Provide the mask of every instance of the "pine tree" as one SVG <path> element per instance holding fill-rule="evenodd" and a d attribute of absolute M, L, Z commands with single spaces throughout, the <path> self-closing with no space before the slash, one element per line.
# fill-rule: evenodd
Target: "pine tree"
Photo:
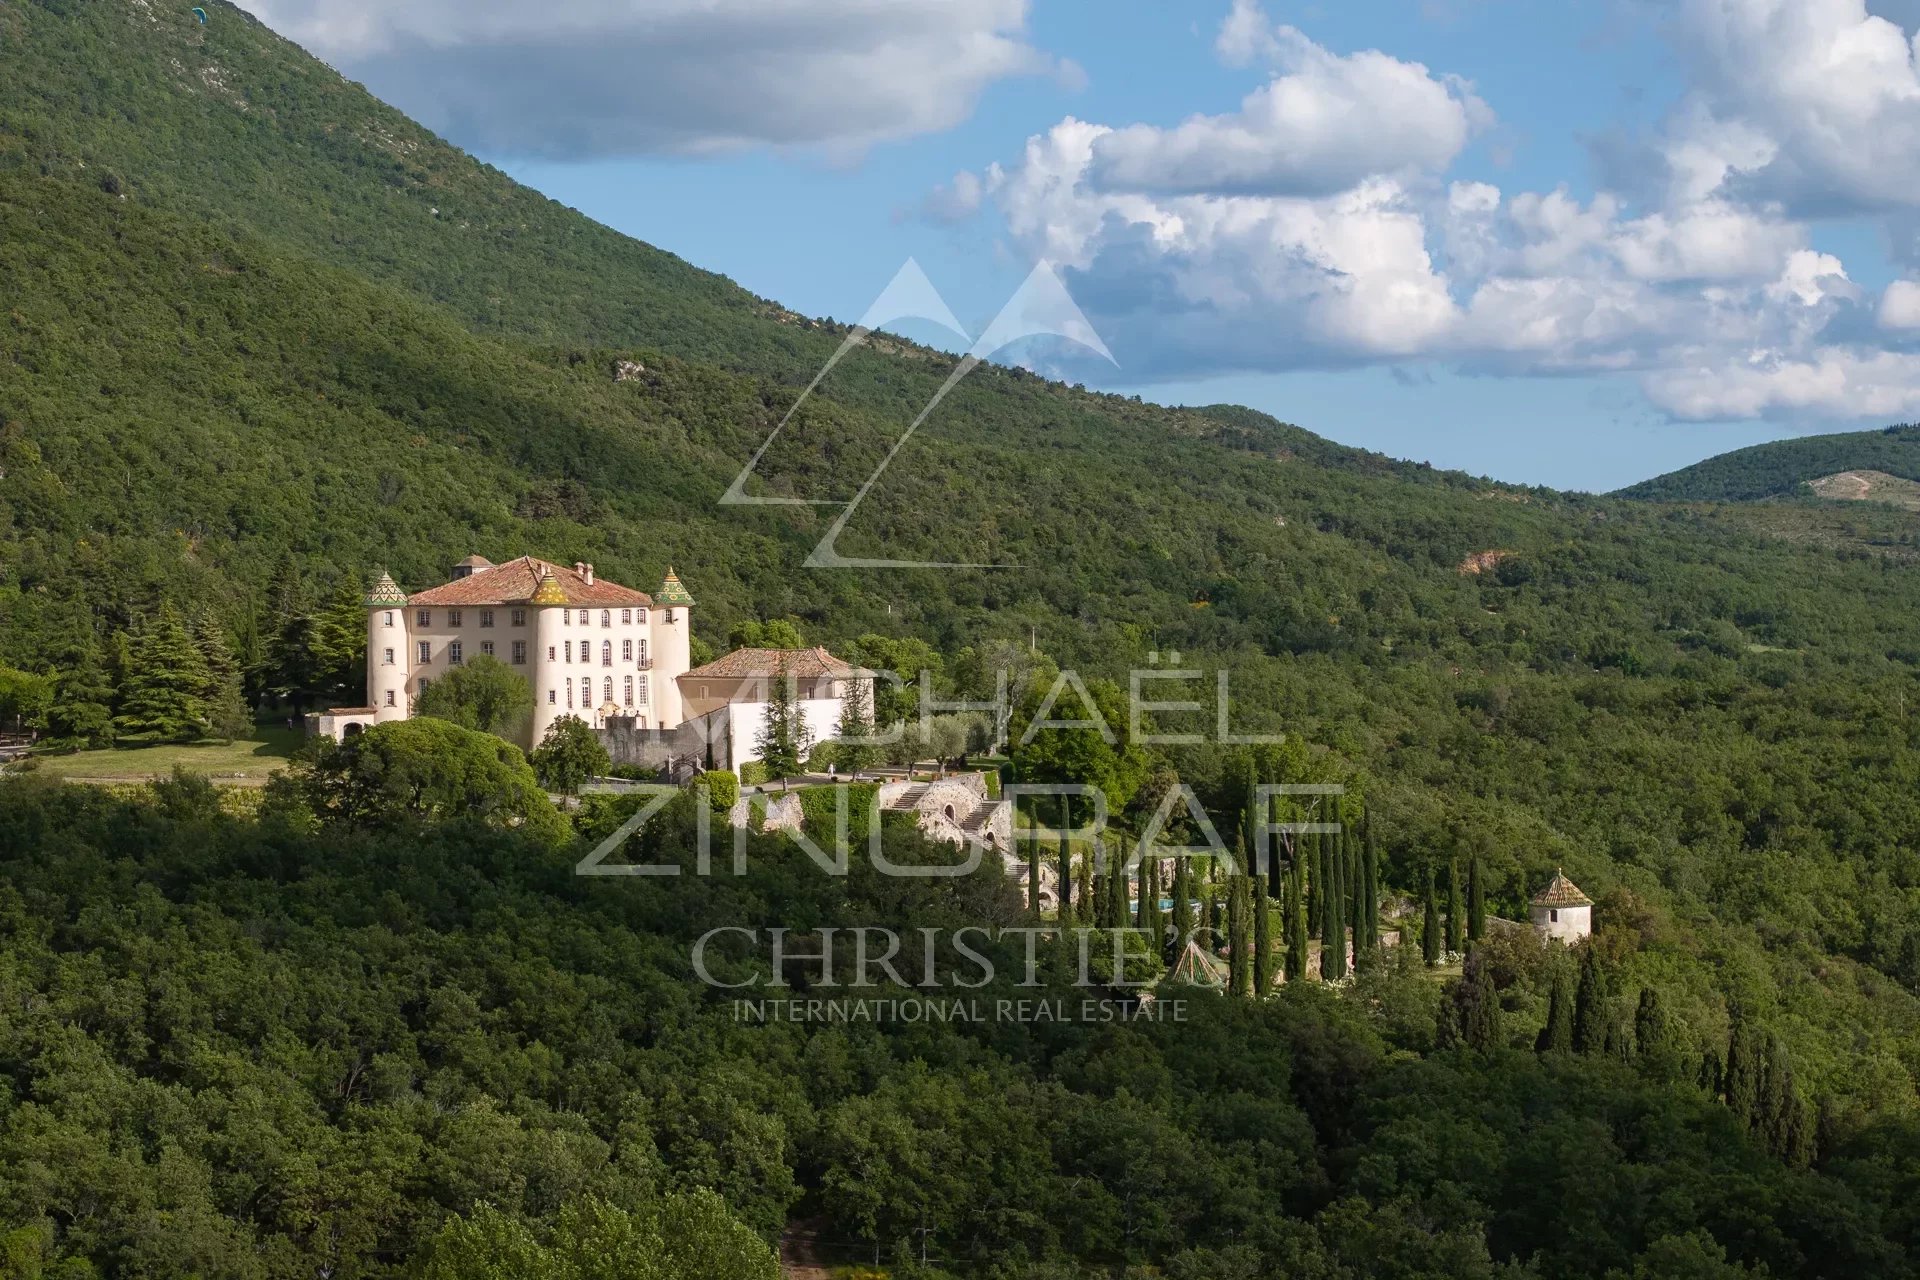
<path fill-rule="evenodd" d="M 201 693 L 207 679 L 202 658 L 189 633 L 169 607 L 164 607 L 158 617 L 143 630 L 132 644 L 128 674 L 120 692 L 121 714 L 114 719 L 117 735 L 122 741 L 149 743 L 191 741 L 204 731 L 207 707 Z"/>
<path fill-rule="evenodd" d="M 195 625 L 193 636 L 206 672 L 200 695 L 205 705 L 209 731 L 213 737 L 228 741 L 244 737 L 252 731 L 253 725 L 242 689 L 239 667 L 217 622 L 204 614 Z"/>
<path fill-rule="evenodd" d="M 47 725 L 51 738 L 82 748 L 98 748 L 112 745 L 114 734 L 112 711 L 113 688 L 98 651 L 90 641 L 72 645 L 58 661 L 51 706 L 48 711 Z"/>
<path fill-rule="evenodd" d="M 1569 967 L 1564 961 L 1557 958 L 1553 964 L 1553 974 L 1546 1022 L 1536 1042 L 1538 1053 L 1563 1055 L 1572 1053 L 1575 997 Z"/>
<path fill-rule="evenodd" d="M 1464 907 L 1457 859 L 1449 863 L 1449 879 L 1445 931 L 1447 951 L 1456 954 L 1463 950 Z"/>
<path fill-rule="evenodd" d="M 1478 942 L 1484 937 L 1485 927 L 1484 877 L 1481 857 L 1476 853 L 1471 857 L 1469 865 L 1467 933 L 1469 942 Z"/>
<path fill-rule="evenodd" d="M 1584 949 L 1574 1008 L 1572 1047 L 1576 1053 L 1597 1054 L 1604 1051 L 1607 1041 L 1607 1029 L 1610 1021 L 1609 996 L 1605 974 L 1601 967 L 1597 951 L 1591 946 Z"/>
<path fill-rule="evenodd" d="M 1423 960 L 1428 968 L 1438 965 L 1442 950 L 1441 926 L 1433 873 L 1430 867 L 1426 872 L 1422 937 Z"/>

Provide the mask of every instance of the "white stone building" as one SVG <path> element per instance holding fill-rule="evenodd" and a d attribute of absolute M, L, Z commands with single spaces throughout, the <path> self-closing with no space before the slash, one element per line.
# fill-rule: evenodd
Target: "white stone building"
<path fill-rule="evenodd" d="M 1545 938 L 1571 944 L 1590 935 L 1592 928 L 1592 901 L 1558 869 L 1546 887 L 1530 901 L 1530 914 L 1533 927 Z"/>
<path fill-rule="evenodd" d="M 676 678 L 690 738 L 704 745 L 707 767 L 734 770 L 759 757 L 758 740 L 764 725 L 768 702 L 776 680 L 791 683 L 795 709 L 805 722 L 810 743 L 818 744 L 836 737 L 844 697 L 852 681 L 871 677 L 821 647 L 793 650 L 742 648 Z"/>
<path fill-rule="evenodd" d="M 331 709 L 314 727 L 336 737 L 352 725 L 407 719 L 416 698 L 433 682 L 481 655 L 492 657 L 526 677 L 535 692 L 530 741 L 538 742 L 556 718 L 573 714 L 598 729 L 616 717 L 628 718 L 644 729 L 674 729 L 686 719 L 676 678 L 689 669 L 692 598 L 671 569 L 654 595 L 596 577 L 592 564 L 561 566 L 528 555 L 498 565 L 473 555 L 454 566 L 449 582 L 409 595 L 383 572 L 368 596 L 367 707 Z"/>

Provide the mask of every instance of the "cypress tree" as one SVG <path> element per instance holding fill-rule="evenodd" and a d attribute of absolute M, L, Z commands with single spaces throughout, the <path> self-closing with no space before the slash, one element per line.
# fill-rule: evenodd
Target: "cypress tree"
<path fill-rule="evenodd" d="M 1041 840 L 1037 824 L 1028 830 L 1027 852 L 1028 908 L 1033 917 L 1037 920 L 1041 913 Z"/>
<path fill-rule="evenodd" d="M 1575 996 L 1569 967 L 1565 962 L 1556 958 L 1553 965 L 1553 975 L 1546 1022 L 1536 1042 L 1536 1049 L 1539 1053 L 1564 1055 L 1572 1053 Z"/>
<path fill-rule="evenodd" d="M 1677 1054 L 1670 1020 L 1655 987 L 1642 987 L 1637 1003 L 1634 1022 L 1634 1042 L 1636 1055 L 1647 1068 L 1659 1075 L 1670 1075 L 1675 1071 Z"/>
<path fill-rule="evenodd" d="M 1458 1015 L 1461 1040 L 1470 1047 L 1483 1052 L 1496 1048 L 1500 1041 L 1500 1013 L 1490 967 L 1481 953 L 1469 954 L 1462 977 L 1455 985 L 1455 999 L 1459 1007 Z"/>
<path fill-rule="evenodd" d="M 1075 859 L 1077 888 L 1081 923 L 1098 926 L 1099 918 L 1093 904 L 1093 869 L 1091 852 L 1087 852 Z"/>
<path fill-rule="evenodd" d="M 1372 820 L 1369 814 L 1365 821 L 1365 878 L 1366 905 L 1363 918 L 1367 921 L 1367 946 L 1370 951 L 1377 949 L 1380 943 L 1379 926 L 1380 902 L 1380 886 L 1379 882 L 1380 858 Z"/>
<path fill-rule="evenodd" d="M 1304 980 L 1307 972 L 1309 941 L 1304 899 L 1305 893 L 1305 863 L 1297 848 L 1289 868 L 1286 919 L 1287 952 L 1285 970 L 1287 980 L 1291 982 Z"/>
<path fill-rule="evenodd" d="M 1741 1015 L 1736 1013 L 1729 1037 L 1729 1043 L 1722 1075 L 1726 1105 L 1741 1125 L 1750 1129 L 1754 1126 L 1759 1110 L 1761 1081 L 1760 1053 L 1757 1037 Z"/>
<path fill-rule="evenodd" d="M 1321 841 L 1318 833 L 1301 833 L 1297 856 L 1302 860 L 1306 894 L 1303 906 L 1310 936 L 1321 937 L 1321 910 L 1322 884 Z"/>
<path fill-rule="evenodd" d="M 1091 921 L 1097 927 L 1105 928 L 1109 919 L 1108 904 L 1108 895 L 1111 885 L 1105 862 L 1105 839 L 1096 839 L 1093 852 L 1091 874 L 1091 896 L 1089 902 L 1092 914 Z"/>
<path fill-rule="evenodd" d="M 1148 936 L 1156 946 L 1164 942 L 1165 921 L 1160 904 L 1163 894 L 1163 871 L 1161 859 L 1156 855 L 1147 860 L 1145 879 L 1146 884 L 1144 896 L 1147 910 L 1147 924 Z"/>
<path fill-rule="evenodd" d="M 1590 946 L 1583 951 L 1579 982 L 1575 1001 L 1572 1046 L 1576 1053 L 1595 1054 L 1603 1052 L 1607 1043 L 1609 1016 L 1609 997 L 1605 975 L 1601 968 L 1597 952 Z"/>
<path fill-rule="evenodd" d="M 1424 900 L 1424 914 L 1422 932 L 1423 960 L 1428 968 L 1438 965 L 1442 949 L 1441 926 L 1433 873 L 1429 866 L 1426 874 Z"/>
<path fill-rule="evenodd" d="M 1236 873 L 1231 879 L 1228 908 L 1230 961 L 1229 966 L 1229 979 L 1232 992 L 1237 995 L 1251 995 L 1253 985 L 1250 927 L 1251 899 L 1248 889 L 1248 876 Z M 1241 854 L 1245 854 L 1244 831 L 1241 838 Z"/>
<path fill-rule="evenodd" d="M 206 683 L 204 662 L 190 635 L 169 606 L 164 608 L 133 642 L 128 670 L 120 692 L 121 713 L 114 719 L 117 736 L 124 741 L 151 743 L 189 741 L 202 735 L 207 709 L 202 693 Z"/>
<path fill-rule="evenodd" d="M 1704 1050 L 1696 1074 L 1696 1085 L 1711 1098 L 1717 1101 L 1722 1099 L 1723 1081 L 1722 1065 L 1719 1055 L 1710 1048 Z"/>
<path fill-rule="evenodd" d="M 1353 967 L 1356 973 L 1370 968 L 1373 956 L 1367 938 L 1367 923 L 1365 913 L 1367 896 L 1364 885 L 1365 871 L 1364 853 L 1360 851 L 1360 843 L 1356 841 L 1355 867 L 1357 875 L 1351 898 L 1352 913 Z"/>
<path fill-rule="evenodd" d="M 1322 961 L 1323 977 L 1331 981 L 1340 980 L 1347 976 L 1347 937 L 1346 898 L 1343 871 L 1344 853 L 1337 840 L 1329 855 L 1329 879 L 1327 895 L 1327 934 L 1323 944 Z"/>
<path fill-rule="evenodd" d="M 1253 878 L 1253 890 L 1251 897 L 1253 913 L 1254 987 L 1257 996 L 1263 997 L 1271 991 L 1273 976 L 1273 960 L 1271 930 L 1271 905 L 1267 883 L 1269 875 L 1256 872 Z"/>
<path fill-rule="evenodd" d="M 1458 953 L 1463 950 L 1464 911 L 1458 863 L 1457 859 L 1450 861 L 1445 935 L 1447 952 Z"/>
<path fill-rule="evenodd" d="M 1174 936 L 1173 946 L 1176 951 L 1184 946 L 1193 926 L 1190 907 L 1191 883 L 1188 858 L 1182 857 L 1177 860 L 1173 880 L 1172 903 Z"/>
<path fill-rule="evenodd" d="M 1484 936 L 1485 930 L 1484 876 L 1481 857 L 1476 852 L 1469 861 L 1467 934 L 1470 942 L 1480 941 Z"/>
<path fill-rule="evenodd" d="M 1074 920 L 1074 901 L 1070 843 L 1066 832 L 1071 828 L 1071 808 L 1070 797 L 1064 794 L 1059 797 L 1060 830 L 1057 855 L 1057 868 L 1059 880 L 1059 921 L 1063 928 L 1072 924 Z"/>

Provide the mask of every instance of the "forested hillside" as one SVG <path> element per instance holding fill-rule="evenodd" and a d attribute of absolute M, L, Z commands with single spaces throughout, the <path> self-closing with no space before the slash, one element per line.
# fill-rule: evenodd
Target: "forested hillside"
<path fill-rule="evenodd" d="M 1236 726 L 1287 731 L 1316 776 L 1350 786 L 1381 834 L 1382 881 L 1405 896 L 1470 863 L 1489 907 L 1514 917 L 1557 865 L 1600 900 L 1605 1006 L 1632 1026 L 1637 992 L 1659 993 L 1658 1052 L 1531 1050 L 1564 978 L 1542 954 L 1504 956 L 1488 979 L 1501 1015 L 1468 1048 L 1435 1040 L 1443 996 L 1420 970 L 1372 973 L 1351 995 L 1299 989 L 1260 1004 L 1199 994 L 1182 1027 L 749 1028 L 696 984 L 686 952 L 702 921 L 921 924 L 1021 918 L 995 874 L 900 898 L 897 884 L 820 885 L 757 844 L 755 879 L 620 886 L 568 875 L 609 814 L 546 844 L 465 825 L 342 828 L 283 794 L 258 818 L 222 813 L 202 789 L 111 798 L 29 781 L 0 785 L 0 1274 L 386 1275 L 506 1231 L 714 1188 L 725 1210 L 681 1200 L 720 1239 L 820 1219 L 891 1258 L 899 1241 L 933 1239 L 959 1274 L 1035 1280 L 1152 1264 L 1184 1280 L 1267 1275 L 1910 1275 L 1914 1248 L 1914 1117 L 1920 1112 L 1920 576 L 1894 554 L 1908 536 L 1827 537 L 1807 507 L 1770 505 L 1762 530 L 1701 500 L 1688 507 L 1524 490 L 1346 448 L 1234 406 L 1173 410 L 984 367 L 923 428 L 841 539 L 850 555 L 990 562 L 997 570 L 821 573 L 801 567 L 833 508 L 718 506 L 718 497 L 840 338 L 524 190 L 383 107 L 237 10 L 215 3 L 205 24 L 160 0 L 0 0 L 0 676 L 49 677 L 57 690 L 121 668 L 128 633 L 167 612 L 228 636 L 255 695 L 361 695 L 301 686 L 288 637 L 344 615 L 336 667 L 352 679 L 352 619 L 370 574 L 417 590 L 468 553 L 593 561 L 606 578 L 646 588 L 673 562 L 699 602 L 697 635 L 718 647 L 737 623 L 787 618 L 809 644 L 899 656 L 947 698 L 991 692 L 991 654 L 1008 645 L 1109 678 L 1170 652 L 1231 675 Z M 766 492 L 845 497 L 953 366 L 930 350 L 861 353 L 842 365 L 761 463 Z M 1846 467 L 1920 478 L 1911 427 L 1732 454 L 1632 491 L 1641 497 L 1761 498 Z M 1777 1140 L 1703 1060 L 1752 1034 L 1791 1066 L 1818 1141 Z M 1155 763 L 1229 811 L 1245 754 L 1206 747 Z"/>
<path fill-rule="evenodd" d="M 1816 435 L 1752 446 L 1730 452 L 1620 490 L 1622 496 L 1663 501 L 1746 501 L 1804 493 L 1800 486 L 1845 471 L 1875 471 L 1908 480 L 1920 480 L 1920 426 L 1900 425 L 1879 430 Z"/>

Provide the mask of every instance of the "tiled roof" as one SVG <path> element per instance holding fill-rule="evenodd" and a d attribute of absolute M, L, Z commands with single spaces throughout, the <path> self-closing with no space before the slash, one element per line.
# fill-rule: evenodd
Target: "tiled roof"
<path fill-rule="evenodd" d="M 849 676 L 855 672 L 852 666 L 821 647 L 793 650 L 762 648 L 741 648 L 681 676 L 680 680 L 703 678 L 730 679 L 775 676 L 782 673 L 797 679 Z"/>
<path fill-rule="evenodd" d="M 533 596 L 543 571 L 551 574 L 564 603 L 577 606 L 652 606 L 653 600 L 645 593 L 596 577 L 589 585 L 583 572 L 525 555 L 497 566 L 475 569 L 470 575 L 409 596 L 408 605 L 458 607 L 527 603 Z"/>
<path fill-rule="evenodd" d="M 404 605 L 407 600 L 406 594 L 401 590 L 388 573 L 383 571 L 371 590 L 364 599 L 367 606 L 393 605 Z"/>
<path fill-rule="evenodd" d="M 1554 877 L 1544 889 L 1531 900 L 1534 906 L 1557 907 L 1590 906 L 1593 902 L 1557 868 Z"/>
<path fill-rule="evenodd" d="M 654 595 L 659 605 L 693 606 L 695 602 L 674 571 L 669 564 L 662 585 Z"/>

